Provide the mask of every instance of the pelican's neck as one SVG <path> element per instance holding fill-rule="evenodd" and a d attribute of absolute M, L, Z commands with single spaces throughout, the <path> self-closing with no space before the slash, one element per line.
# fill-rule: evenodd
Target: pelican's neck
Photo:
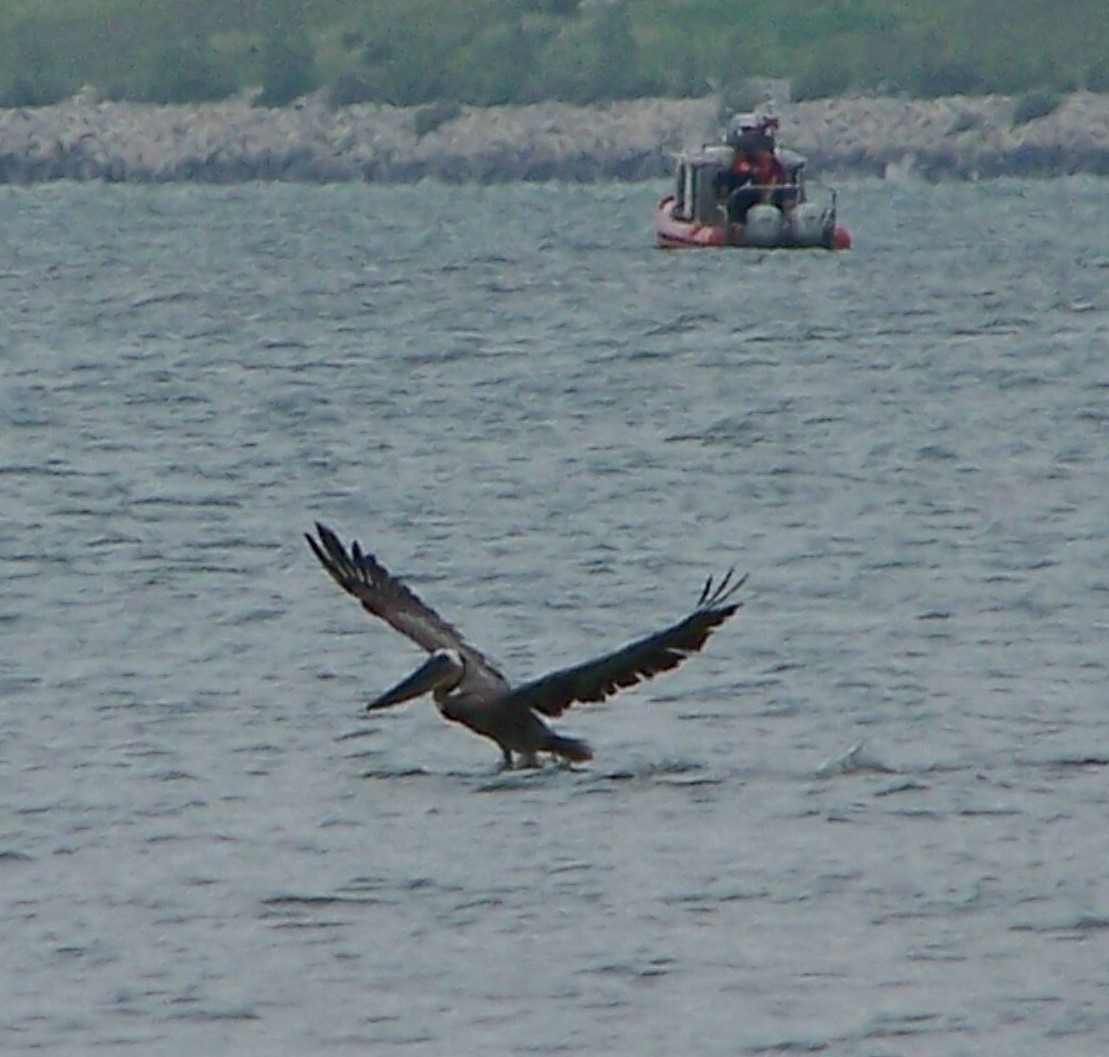
<path fill-rule="evenodd" d="M 442 709 L 461 682 L 465 673 L 465 659 L 459 651 L 451 648 L 442 648 L 434 651 L 433 657 L 443 657 L 448 658 L 455 673 L 454 678 L 440 683 L 433 689 L 433 698 L 436 704 Z"/>

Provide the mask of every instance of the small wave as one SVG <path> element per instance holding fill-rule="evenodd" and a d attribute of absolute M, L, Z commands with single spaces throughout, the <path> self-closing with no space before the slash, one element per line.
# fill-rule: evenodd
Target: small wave
<path fill-rule="evenodd" d="M 412 768 L 401 768 L 389 769 L 385 768 L 369 770 L 362 773 L 361 777 L 365 779 L 384 780 L 397 780 L 432 777 L 432 773 L 423 768 L 414 767 Z"/>
<path fill-rule="evenodd" d="M 659 761 L 647 761 L 630 768 L 614 770 L 595 775 L 591 787 L 603 786 L 616 782 L 637 782 L 678 787 L 690 787 L 722 784 L 724 780 L 722 776 L 706 772 L 703 766 L 696 762 L 684 760 L 666 759 Z"/>
<path fill-rule="evenodd" d="M 170 1019 L 181 1020 L 194 1020 L 204 1022 L 229 1021 L 251 1021 L 261 1019 L 259 1013 L 250 1006 L 233 1006 L 224 1008 L 204 1007 L 176 1011 L 170 1014 Z"/>
<path fill-rule="evenodd" d="M 840 775 L 864 773 L 897 774 L 897 770 L 884 762 L 867 750 L 865 741 L 860 741 L 838 756 L 831 757 L 820 764 L 815 773 L 817 777 L 826 778 Z"/>
<path fill-rule="evenodd" d="M 1073 755 L 1064 755 L 1057 758 L 1034 761 L 1033 766 L 1055 769 L 1068 770 L 1091 770 L 1109 767 L 1109 756 L 1098 753 L 1077 753 Z"/>
<path fill-rule="evenodd" d="M 642 963 L 629 961 L 609 962 L 590 967 L 583 968 L 582 972 L 586 974 L 620 977 L 630 979 L 639 979 L 663 976 L 671 972 L 674 963 L 672 959 L 661 957 L 651 959 Z"/>
<path fill-rule="evenodd" d="M 927 791 L 930 787 L 925 783 L 909 779 L 880 790 L 875 793 L 875 797 L 886 797 L 906 793 Z"/>
<path fill-rule="evenodd" d="M 199 291 L 191 290 L 170 290 L 167 291 L 141 295 L 131 300 L 130 305 L 131 309 L 155 305 L 196 301 L 200 300 L 202 295 Z"/>
<path fill-rule="evenodd" d="M 269 907 L 303 906 L 310 907 L 330 906 L 347 902 L 360 902 L 349 897 L 345 898 L 333 895 L 311 894 L 302 895 L 296 894 L 283 894 L 265 898 L 261 901 L 263 905 Z"/>
<path fill-rule="evenodd" d="M 395 890 L 391 893 L 379 893 L 361 892 L 355 894 L 293 893 L 281 894 L 265 898 L 261 902 L 265 916 L 281 926 L 324 926 L 347 920 L 343 915 L 343 911 L 354 912 L 361 908 L 373 908 L 398 905 L 404 898 L 403 891 Z"/>
<path fill-rule="evenodd" d="M 1078 913 L 1071 917 L 1018 922 L 1010 926 L 1013 931 L 1047 934 L 1074 934 L 1081 935 L 1093 932 L 1101 932 L 1109 930 L 1109 914 L 1086 911 Z"/>

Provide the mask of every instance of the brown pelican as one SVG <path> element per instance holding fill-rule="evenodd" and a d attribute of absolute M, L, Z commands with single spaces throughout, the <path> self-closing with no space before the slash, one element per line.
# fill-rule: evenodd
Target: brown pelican
<path fill-rule="evenodd" d="M 487 658 L 467 643 L 457 629 L 433 611 L 354 540 L 348 550 L 332 530 L 317 522 L 318 540 L 305 534 L 311 549 L 330 576 L 371 614 L 382 619 L 431 655 L 414 674 L 369 703 L 368 711 L 389 707 L 431 691 L 442 716 L 496 742 L 502 751 L 504 768 L 512 768 L 514 752 L 526 766 L 536 766 L 540 751 L 574 762 L 592 759 L 592 751 L 584 741 L 554 732 L 540 716 L 558 717 L 575 702 L 595 702 L 677 666 L 702 647 L 715 628 L 731 617 L 743 603 L 730 600 L 747 578 L 734 579 L 732 569 L 717 584 L 709 577 L 692 612 L 677 623 L 598 658 L 513 687 Z"/>

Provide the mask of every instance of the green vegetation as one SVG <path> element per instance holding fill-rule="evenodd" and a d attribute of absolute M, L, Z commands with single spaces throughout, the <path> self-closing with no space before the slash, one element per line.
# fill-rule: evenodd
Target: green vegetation
<path fill-rule="evenodd" d="M 1013 126 L 1018 126 L 1039 118 L 1048 116 L 1056 111 L 1063 102 L 1062 96 L 1055 92 L 1045 89 L 1037 89 L 1020 96 L 1015 102 L 1012 120 Z"/>
<path fill-rule="evenodd" d="M 425 106 L 443 102 L 487 105 L 555 99 L 583 104 L 644 95 L 694 96 L 714 92 L 740 97 L 750 78 L 789 78 L 795 99 L 865 91 L 921 97 L 962 93 L 1004 92 L 1042 101 L 1078 87 L 1109 92 L 1109 3 L 1098 0 L 690 0 L 334 0 L 0 0 L 0 105 L 33 106 L 55 101 L 88 84 L 112 98 L 189 102 L 260 88 L 260 105 L 281 105 L 320 87 L 338 104 L 366 101 Z"/>

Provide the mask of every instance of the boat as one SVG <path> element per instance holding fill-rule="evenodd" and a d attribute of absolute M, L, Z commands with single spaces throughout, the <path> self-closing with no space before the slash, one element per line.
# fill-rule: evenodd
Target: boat
<path fill-rule="evenodd" d="M 834 189 L 819 186 L 815 191 L 807 184 L 804 172 L 806 160 L 801 154 L 774 146 L 773 133 L 779 124 L 775 117 L 736 116 L 722 142 L 706 144 L 699 149 L 678 155 L 674 189 L 659 201 L 653 222 L 657 246 L 664 248 L 747 247 L 765 248 L 820 248 L 839 250 L 851 248 L 851 233 L 837 222 L 837 197 Z M 748 181 L 727 193 L 728 178 L 735 158 L 752 136 L 772 150 L 773 165 L 778 181 L 762 184 Z"/>

